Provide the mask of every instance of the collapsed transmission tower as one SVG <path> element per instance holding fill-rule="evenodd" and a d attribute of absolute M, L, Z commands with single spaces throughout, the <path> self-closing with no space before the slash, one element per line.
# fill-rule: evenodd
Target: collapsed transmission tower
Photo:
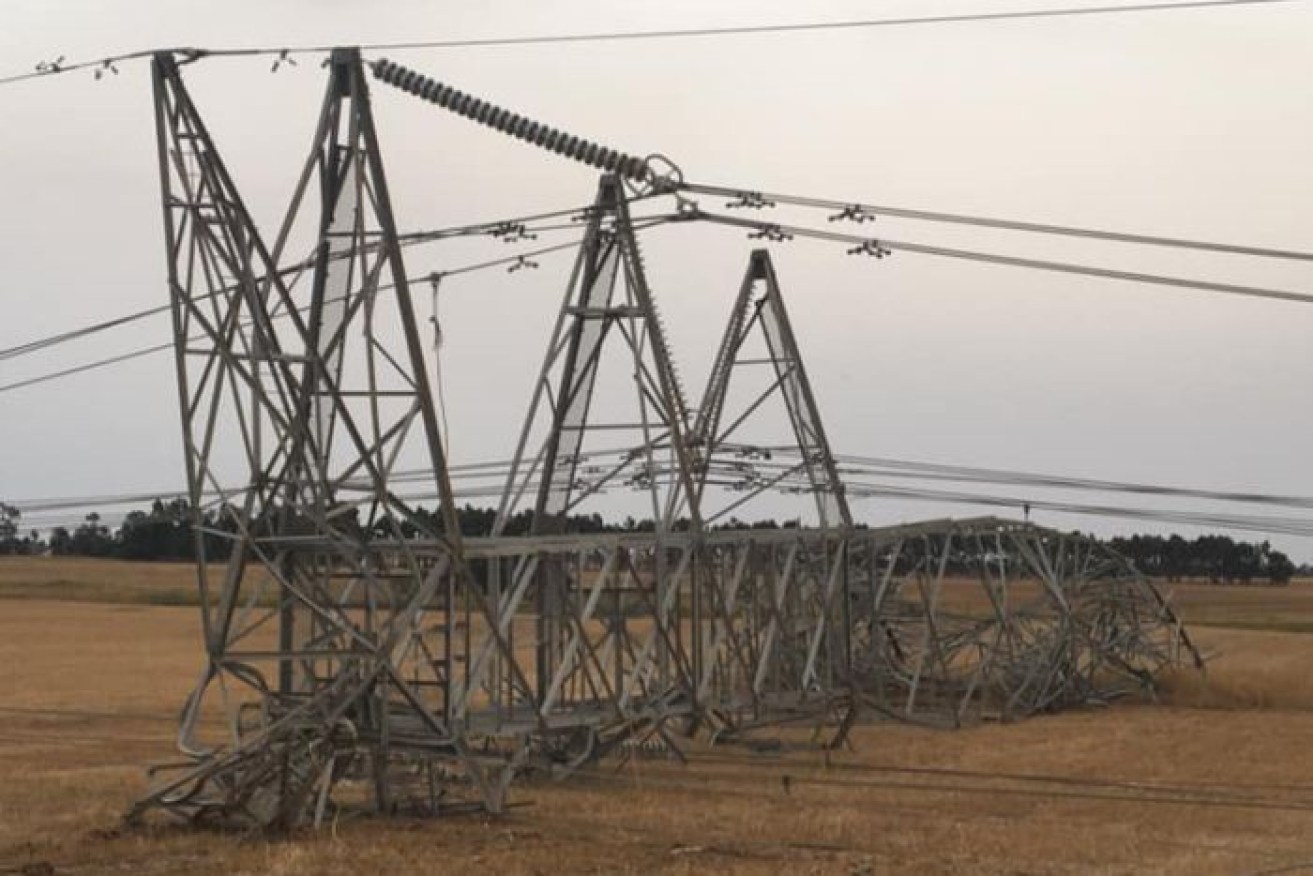
<path fill-rule="evenodd" d="M 639 248 L 621 175 L 603 175 L 514 454 L 491 536 L 462 538 L 361 60 L 354 50 L 335 50 L 314 143 L 276 237 L 266 244 L 184 83 L 176 55 L 154 57 L 155 108 L 182 428 L 195 538 L 206 666 L 183 711 L 178 742 L 185 761 L 155 771 L 153 788 L 132 810 L 274 830 L 319 822 L 342 807 L 430 812 L 460 807 L 500 811 L 514 775 L 535 768 L 560 775 L 647 739 L 678 753 L 680 737 L 707 730 L 721 741 L 785 720 L 829 728 L 833 744 L 862 712 L 952 725 L 984 716 L 1014 717 L 1150 686 L 1154 672 L 1194 652 L 1175 615 L 1149 582 L 1095 541 L 992 518 L 872 529 L 855 525 L 769 252 L 753 251 L 701 402 L 689 407 Z M 576 510 L 608 488 L 646 497 L 650 530 L 573 532 Z M 814 525 L 754 530 L 732 517 L 756 497 L 787 489 L 814 505 Z M 431 477 L 439 513 L 421 513 L 391 489 L 402 463 L 418 460 Z M 293 228 L 315 229 L 309 279 L 283 266 Z M 421 89 L 422 82 L 398 67 L 391 78 Z M 625 176 L 645 176 L 626 157 Z M 527 514 L 527 533 L 507 534 Z"/>
<path fill-rule="evenodd" d="M 450 486 L 363 72 L 358 55 L 343 49 L 331 57 L 328 90 L 310 156 L 277 241 L 266 246 L 168 53 L 153 62 L 164 210 L 184 439 L 208 665 L 184 712 L 179 747 L 197 761 L 166 777 L 140 806 L 159 806 L 197 818 L 213 816 L 265 826 L 292 826 L 310 810 L 322 816 L 331 786 L 344 774 L 368 775 L 372 804 L 383 811 L 397 805 L 398 777 L 421 763 L 428 782 L 438 767 L 472 776 L 489 806 L 497 807 L 504 780 L 465 747 L 452 689 L 461 638 L 456 635 L 457 615 L 478 613 L 479 593 L 462 558 Z M 278 261 L 312 180 L 319 195 L 315 261 L 308 303 L 294 296 Z M 439 530 L 399 499 L 388 486 L 393 467 L 413 444 L 431 468 L 445 521 Z M 223 496 L 218 527 L 208 527 L 200 512 L 207 489 Z M 207 534 L 227 541 L 227 562 L 208 562 Z"/>

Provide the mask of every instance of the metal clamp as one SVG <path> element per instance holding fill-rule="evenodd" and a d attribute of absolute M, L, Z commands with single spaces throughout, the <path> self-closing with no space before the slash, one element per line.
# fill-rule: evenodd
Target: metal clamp
<path fill-rule="evenodd" d="M 726 209 L 736 209 L 740 208 L 751 209 L 762 209 L 776 206 L 776 202 L 766 199 L 760 192 L 750 191 L 739 192 L 737 199 L 726 203 Z"/>
<path fill-rule="evenodd" d="M 883 245 L 879 240 L 872 239 L 863 242 L 861 245 L 848 249 L 846 254 L 853 255 L 866 255 L 882 259 L 892 254 L 891 250 Z"/>
<path fill-rule="evenodd" d="M 512 243 L 527 240 L 536 240 L 538 235 L 528 231 L 525 224 L 521 222 L 505 221 L 492 226 L 486 233 L 501 240 L 505 243 Z"/>
<path fill-rule="evenodd" d="M 751 239 L 763 239 L 774 242 L 781 242 L 792 240 L 794 236 L 792 233 L 785 231 L 777 224 L 763 225 L 757 232 L 750 232 L 747 236 Z"/>
<path fill-rule="evenodd" d="M 859 223 L 863 223 L 869 221 L 873 221 L 877 218 L 876 214 L 870 211 L 865 207 L 859 204 L 851 204 L 842 209 L 840 212 L 829 216 L 827 221 L 831 222 L 842 221 L 853 221 Z"/>
<path fill-rule="evenodd" d="M 271 67 L 271 72 L 277 72 L 282 65 L 293 66 L 297 66 L 296 60 L 289 55 L 289 49 L 282 49 L 273 63 Z"/>

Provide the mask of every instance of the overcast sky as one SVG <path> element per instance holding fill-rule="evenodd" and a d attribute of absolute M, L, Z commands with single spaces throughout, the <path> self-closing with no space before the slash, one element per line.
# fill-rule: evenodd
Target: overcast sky
<path fill-rule="evenodd" d="M 697 181 L 873 203 L 1306 250 L 1313 249 L 1313 109 L 1305 86 L 1313 72 L 1313 3 L 1260 7 L 682 40 L 385 53 L 430 75 L 556 126 L 632 153 L 664 152 Z M 838 452 L 1145 482 L 1313 495 L 1312 307 L 901 255 L 881 261 L 853 258 L 834 245 L 795 240 L 772 248 L 832 442 Z M 0 348 L 167 301 L 148 67 L 137 62 L 98 82 L 86 71 L 0 88 Z M 63 55 L 75 60 L 166 45 L 222 46 L 328 44 L 770 23 L 1091 5 L 1090 0 L 869 0 L 865 2 L 425 3 L 4 0 L 0 76 Z M 0 396 L 0 500 L 180 488 L 182 469 L 171 361 L 163 354 Z M 592 198 L 596 174 L 376 84 L 374 104 L 400 226 L 412 231 L 583 204 Z M 570 266 L 568 256 L 542 259 L 538 271 L 488 272 L 450 280 L 442 304 L 452 460 L 500 459 L 509 452 Z M 271 73 L 268 59 L 208 60 L 187 68 L 188 81 L 250 206 L 268 230 L 279 218 L 312 133 L 324 79 L 317 58 Z M 675 227 L 644 236 L 648 268 L 688 385 L 699 390 L 753 244 L 738 230 Z M 1313 292 L 1310 266 L 1074 243 L 881 219 L 874 233 L 889 237 Z M 159 320 L 0 365 L 0 384 L 169 339 L 167 321 Z M 874 523 L 979 511 L 891 501 L 860 501 L 856 515 Z M 477 250 L 437 246 L 407 255 L 412 276 L 464 264 Z M 1043 521 L 1111 533 L 1145 529 L 1145 525 L 1040 514 Z M 1313 559 L 1313 541 L 1278 538 L 1298 559 Z"/>

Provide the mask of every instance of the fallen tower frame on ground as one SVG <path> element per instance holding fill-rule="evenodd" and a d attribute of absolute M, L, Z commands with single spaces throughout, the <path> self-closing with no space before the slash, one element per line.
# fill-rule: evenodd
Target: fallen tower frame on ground
<path fill-rule="evenodd" d="M 513 776 L 531 768 L 563 773 L 635 741 L 655 738 L 677 752 L 677 737 L 703 730 L 723 741 L 771 724 L 802 721 L 830 728 L 826 744 L 839 742 L 856 716 L 875 713 L 950 726 L 987 716 L 1010 718 L 1147 686 L 1157 670 L 1195 652 L 1168 604 L 1129 564 L 1091 539 L 992 518 L 873 529 L 854 525 L 768 252 L 753 252 L 704 396 L 696 410 L 685 399 L 617 176 L 603 177 L 507 481 L 494 536 L 462 538 L 360 57 L 337 49 L 311 153 L 275 240 L 265 243 L 182 80 L 178 55 L 161 53 L 153 66 L 170 287 L 190 503 L 194 513 L 206 667 L 183 713 L 178 742 L 185 760 L 159 769 L 133 816 L 160 809 L 184 818 L 276 829 L 318 822 L 338 806 L 356 803 L 375 811 L 502 808 Z M 607 483 L 650 495 L 653 532 L 569 533 L 571 511 Z M 747 500 L 785 485 L 814 497 L 817 526 L 774 530 L 715 527 Z M 781 404 L 791 431 L 786 466 L 762 469 L 734 431 L 767 404 Z M 592 400 L 607 352 L 618 349 L 633 381 L 632 420 L 599 423 Z M 429 468 L 440 514 L 424 515 L 392 491 L 398 461 L 418 454 Z M 286 250 L 312 191 L 319 197 L 310 267 L 289 267 Z M 727 400 L 734 375 L 754 362 L 769 369 L 767 388 L 739 411 Z M 586 438 L 632 433 L 609 468 L 583 472 Z M 504 535 L 510 515 L 532 505 L 530 534 Z M 757 336 L 767 352 L 753 361 L 740 353 Z M 709 490 L 729 486 L 731 500 L 715 510 Z M 226 557 L 209 559 L 217 539 Z"/>

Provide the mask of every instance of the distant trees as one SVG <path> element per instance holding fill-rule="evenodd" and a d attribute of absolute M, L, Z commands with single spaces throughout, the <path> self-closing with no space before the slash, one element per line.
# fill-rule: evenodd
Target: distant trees
<path fill-rule="evenodd" d="M 108 557 L 114 554 L 115 543 L 113 535 L 108 527 L 102 524 L 100 515 L 94 511 L 84 517 L 84 522 L 74 530 L 70 543 L 70 554 L 81 556 L 98 557 Z"/>
<path fill-rule="evenodd" d="M 0 502 L 0 555 L 31 554 L 40 552 L 42 547 L 38 532 L 32 531 L 26 537 L 21 534 L 21 510 L 11 505 Z"/>
<path fill-rule="evenodd" d="M 190 560 L 195 558 L 195 539 L 189 502 L 184 499 L 176 498 L 168 501 L 155 500 L 149 509 L 130 511 L 115 530 L 104 524 L 100 515 L 95 512 L 88 513 L 82 523 L 72 530 L 62 526 L 53 528 L 46 542 L 36 541 L 33 552 L 46 552 L 56 556 L 74 556 L 140 560 Z M 204 538 L 207 554 L 212 559 L 225 559 L 229 552 L 229 541 L 216 533 L 232 530 L 232 524 L 217 512 L 208 512 L 201 518 L 206 530 Z"/>
<path fill-rule="evenodd" d="M 35 531 L 22 535 L 20 509 L 0 501 L 0 555 L 46 553 L 62 556 L 104 557 L 137 560 L 193 560 L 196 548 L 192 510 L 186 499 L 155 500 L 148 509 L 129 511 L 115 530 L 106 525 L 98 513 L 90 512 L 76 528 L 54 527 L 44 542 Z M 1109 546 L 1132 561 L 1144 574 L 1173 581 L 1192 579 L 1223 583 L 1249 583 L 1263 579 L 1278 584 L 1288 583 L 1298 569 L 1289 557 L 1267 543 L 1238 542 L 1227 536 L 1207 535 L 1190 540 L 1174 535 L 1136 535 L 1109 539 Z M 654 528 L 653 520 L 630 517 L 612 524 L 597 513 L 567 517 L 565 531 L 580 533 L 621 532 L 651 532 Z M 211 509 L 201 515 L 204 548 L 209 559 L 226 559 L 231 544 L 221 533 L 234 531 L 233 514 Z M 465 505 L 456 511 L 462 535 L 473 537 L 491 535 L 496 519 L 496 510 Z M 426 532 L 442 534 L 443 520 L 437 509 L 418 508 L 414 520 L 400 523 L 403 538 L 417 538 Z M 802 524 L 798 519 L 745 521 L 732 518 L 716 529 L 748 528 L 761 530 L 797 528 Z M 503 534 L 515 536 L 533 531 L 534 512 L 522 511 L 509 518 Z M 388 525 L 379 524 L 372 533 L 375 538 L 394 535 Z M 690 521 L 682 519 L 675 523 L 676 530 L 687 530 Z M 263 523 L 272 527 L 279 515 L 275 511 Z"/>
<path fill-rule="evenodd" d="M 1205 535 L 1189 541 L 1178 535 L 1169 536 L 1141 535 L 1114 538 L 1109 541 L 1109 546 L 1129 559 L 1145 574 L 1175 582 L 1188 578 L 1221 583 L 1250 583 L 1261 578 L 1280 584 L 1288 583 L 1296 570 L 1294 563 L 1283 553 L 1272 548 L 1269 542 L 1256 543 L 1238 542 L 1224 535 Z"/>
<path fill-rule="evenodd" d="M 134 511 L 127 515 L 117 533 L 115 555 L 125 559 L 189 559 L 195 556 L 189 504 L 184 499 L 176 498 L 167 504 L 157 499 L 148 512 Z"/>
<path fill-rule="evenodd" d="M 0 552 L 7 553 L 14 553 L 13 547 L 16 543 L 19 530 L 19 523 L 21 519 L 21 513 L 16 507 L 0 502 Z"/>

